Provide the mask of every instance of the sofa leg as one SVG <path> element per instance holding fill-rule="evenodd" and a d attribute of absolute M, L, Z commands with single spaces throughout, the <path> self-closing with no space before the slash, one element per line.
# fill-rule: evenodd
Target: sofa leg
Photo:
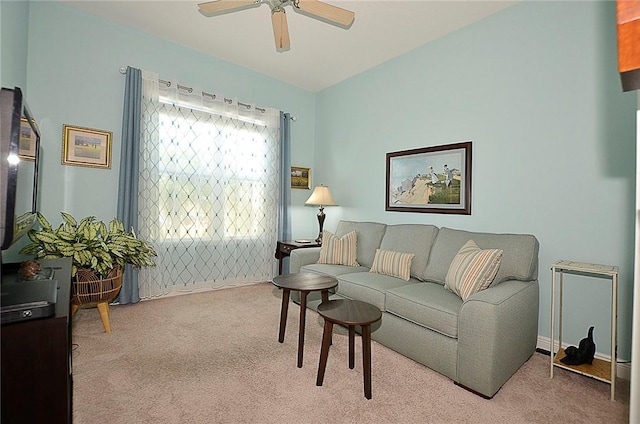
<path fill-rule="evenodd" d="M 487 396 L 478 392 L 463 385 L 459 383 L 454 381 L 454 384 L 470 392 L 487 400 L 490 400 L 494 397 L 492 396 Z"/>

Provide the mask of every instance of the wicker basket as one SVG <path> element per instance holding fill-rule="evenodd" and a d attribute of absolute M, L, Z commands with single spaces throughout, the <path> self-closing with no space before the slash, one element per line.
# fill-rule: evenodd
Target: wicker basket
<path fill-rule="evenodd" d="M 112 301 L 118 294 L 122 285 L 122 269 L 118 266 L 110 271 L 105 279 L 95 274 L 94 270 L 80 268 L 77 271 L 76 277 L 73 283 L 72 304 L 80 306 L 89 306 Z"/>
<path fill-rule="evenodd" d="M 109 310 L 109 304 L 118 294 L 122 285 L 122 270 L 118 265 L 110 271 L 106 278 L 102 278 L 89 269 L 78 269 L 76 275 L 72 288 L 71 311 L 73 316 L 80 306 L 97 306 L 104 328 L 106 333 L 110 333 Z"/>

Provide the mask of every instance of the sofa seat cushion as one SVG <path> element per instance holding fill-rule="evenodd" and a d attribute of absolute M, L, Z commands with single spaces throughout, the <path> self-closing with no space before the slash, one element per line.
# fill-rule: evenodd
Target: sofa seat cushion
<path fill-rule="evenodd" d="M 453 338 L 458 338 L 458 315 L 463 302 L 461 298 L 446 289 L 441 285 L 433 283 L 418 283 L 389 289 L 386 294 L 386 311 L 414 323 Z"/>
<path fill-rule="evenodd" d="M 300 272 L 308 272 L 336 277 L 343 274 L 347 274 L 356 272 L 359 273 L 367 273 L 368 275 L 369 268 L 361 266 L 357 267 L 348 266 L 344 265 L 340 265 L 320 264 L 315 263 L 313 264 L 308 264 L 301 267 Z"/>
<path fill-rule="evenodd" d="M 370 272 L 362 273 L 355 273 L 343 274 L 338 276 L 338 285 L 336 293 L 346 298 L 358 300 L 366 302 L 378 307 L 381 311 L 385 311 L 385 294 L 387 290 L 409 284 L 413 284 L 419 281 L 413 278 L 408 281 L 398 278 L 382 274 L 368 273 Z"/>

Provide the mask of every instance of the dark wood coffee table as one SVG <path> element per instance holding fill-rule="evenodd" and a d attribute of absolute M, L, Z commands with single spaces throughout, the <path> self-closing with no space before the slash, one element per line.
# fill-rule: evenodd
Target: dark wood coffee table
<path fill-rule="evenodd" d="M 349 337 L 349 368 L 353 369 L 355 365 L 354 354 L 355 325 L 361 325 L 363 358 L 364 392 L 366 398 L 371 399 L 372 395 L 371 372 L 371 324 L 381 319 L 382 313 L 376 306 L 361 301 L 341 299 L 323 302 L 319 305 L 317 311 L 325 320 L 316 386 L 322 386 L 325 372 L 329 349 L 332 341 L 332 331 L 334 323 L 348 327 Z"/>
<path fill-rule="evenodd" d="M 337 286 L 338 284 L 337 280 L 332 277 L 309 273 L 295 273 L 277 276 L 273 278 L 273 284 L 283 290 L 279 332 L 279 342 L 284 343 L 286 325 L 290 295 L 291 290 L 300 291 L 300 314 L 298 344 L 298 354 L 297 365 L 300 369 L 303 364 L 304 341 L 307 301 L 307 297 L 308 293 L 320 290 L 323 302 L 328 302 L 328 290 Z"/>

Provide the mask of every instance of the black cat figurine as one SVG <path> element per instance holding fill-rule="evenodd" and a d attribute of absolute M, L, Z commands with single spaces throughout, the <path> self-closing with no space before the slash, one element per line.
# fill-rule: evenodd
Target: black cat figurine
<path fill-rule="evenodd" d="M 578 347 L 570 346 L 565 349 L 565 357 L 559 360 L 564 364 L 569 365 L 592 364 L 596 350 L 596 346 L 593 340 L 593 332 L 594 328 L 592 325 L 588 332 L 588 336 L 580 341 Z"/>

